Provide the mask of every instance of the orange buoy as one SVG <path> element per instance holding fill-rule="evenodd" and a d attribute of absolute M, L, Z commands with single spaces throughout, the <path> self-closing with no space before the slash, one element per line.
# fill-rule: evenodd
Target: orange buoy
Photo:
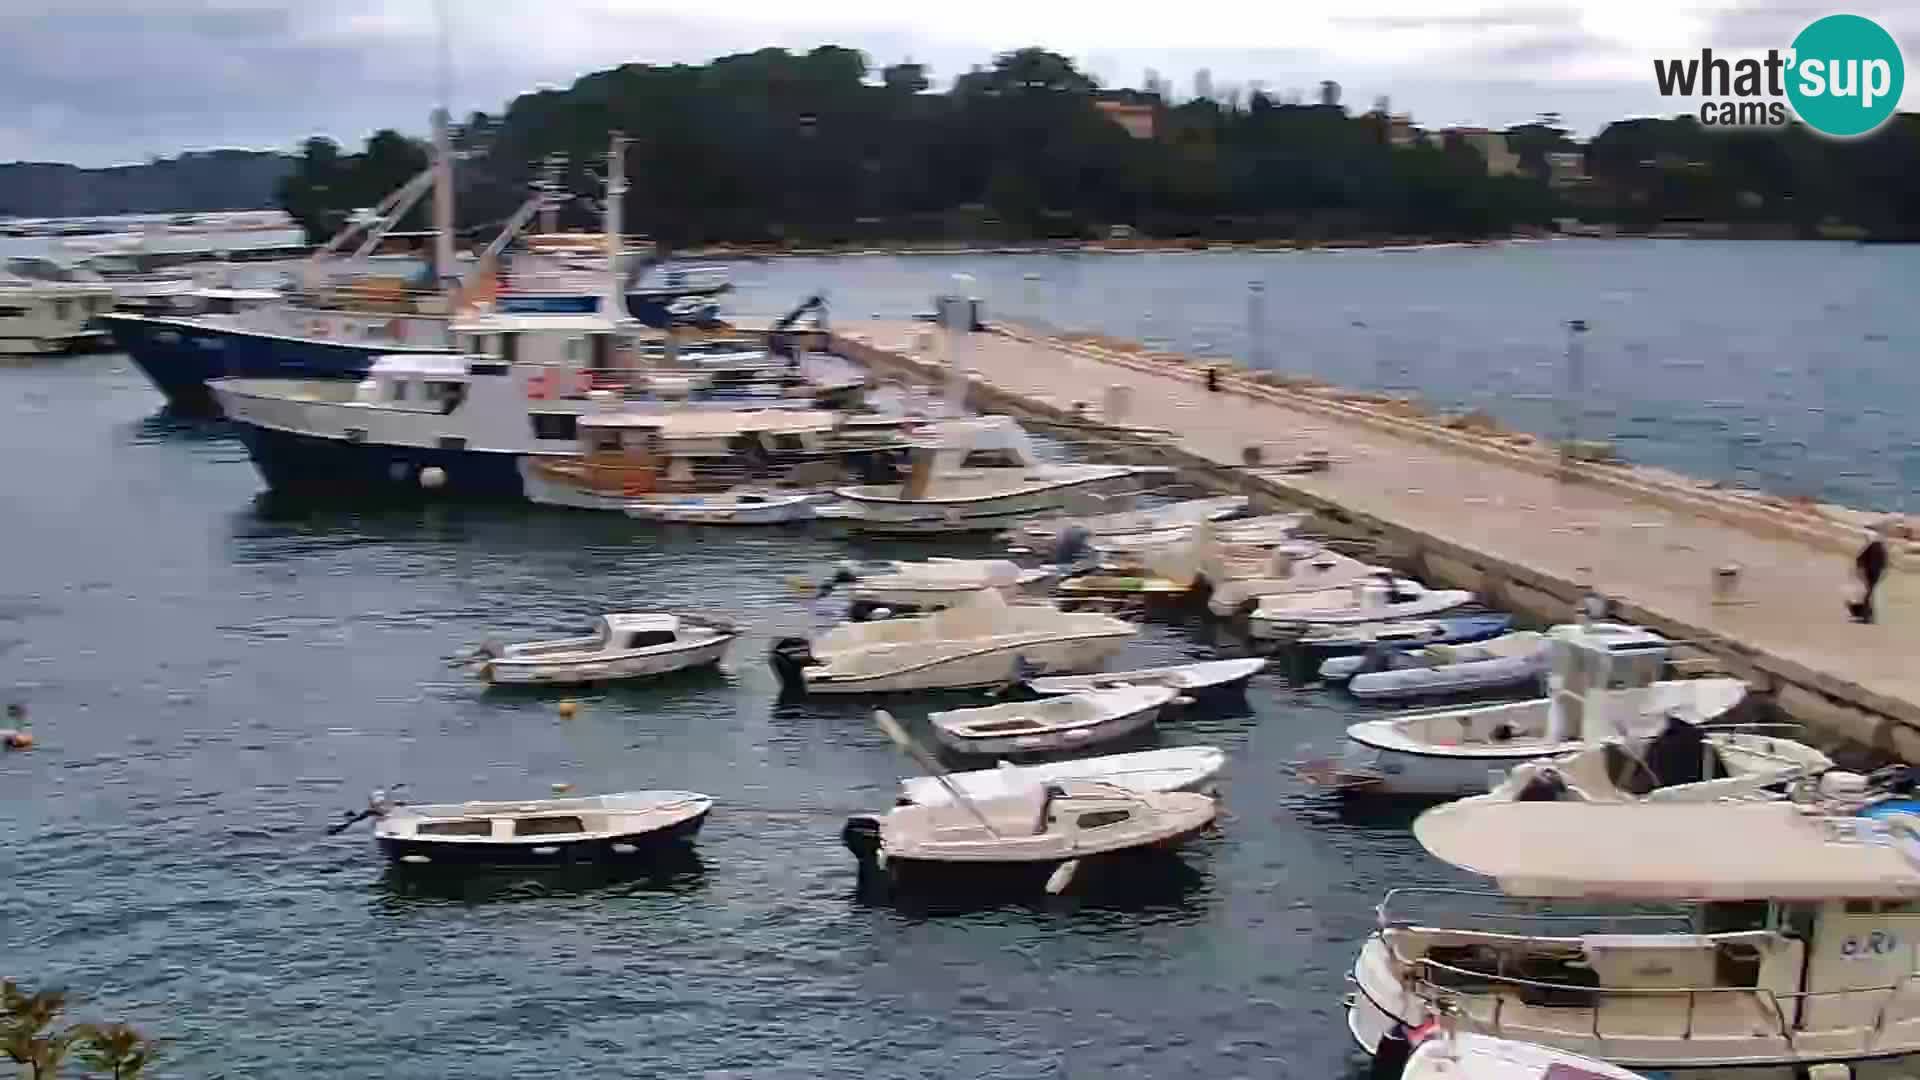
<path fill-rule="evenodd" d="M 576 702 L 570 699 L 564 699 L 558 703 L 558 711 L 561 718 L 565 719 L 569 719 L 573 717 L 577 711 L 578 706 Z"/>

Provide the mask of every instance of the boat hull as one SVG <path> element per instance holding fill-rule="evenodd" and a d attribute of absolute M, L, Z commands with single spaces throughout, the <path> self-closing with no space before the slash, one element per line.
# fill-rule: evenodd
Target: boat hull
<path fill-rule="evenodd" d="M 1003 860 L 965 859 L 946 860 L 880 855 L 879 822 L 871 817 L 855 816 L 843 828 L 842 840 L 857 860 L 862 885 L 880 885 L 897 892 L 949 898 L 959 896 L 1032 896 L 1044 893 L 1050 878 L 1069 859 Z M 1174 851 L 1213 826 L 1212 818 L 1184 831 L 1133 847 L 1078 857 L 1077 882 L 1155 872 Z"/>
<path fill-rule="evenodd" d="M 494 685 L 536 686 L 541 685 L 572 685 L 660 677 L 673 672 L 712 665 L 720 660 L 733 639 L 729 636 L 671 652 L 567 663 L 539 662 L 513 662 L 509 659 L 492 659 L 481 664 L 482 678 Z"/>
<path fill-rule="evenodd" d="M 1075 481 L 1034 487 L 1004 494 L 962 499 L 913 499 L 869 496 L 854 488 L 840 488 L 836 493 L 848 508 L 842 519 L 855 531 L 878 535 L 912 536 L 1009 530 L 1037 514 L 1059 513 L 1069 500 L 1079 495 L 1122 493 L 1139 489 L 1148 470 L 1119 469 Z"/>
<path fill-rule="evenodd" d="M 692 843 L 710 811 L 705 811 L 657 830 L 571 841 L 560 840 L 534 845 L 506 842 L 454 842 L 381 836 L 376 839 L 384 855 L 396 865 L 421 868 L 472 867 L 536 867 L 634 863 L 674 852 Z"/>
<path fill-rule="evenodd" d="M 352 498 L 384 501 L 443 500 L 520 500 L 526 496 L 517 463 L 521 455 L 514 453 L 352 442 L 242 423 L 237 426 L 238 434 L 263 480 L 274 493 L 317 498 Z M 425 469 L 440 469 L 438 486 L 431 486 Z"/>
<path fill-rule="evenodd" d="M 1450 797 L 1485 793 L 1514 766 L 1568 749 L 1565 745 L 1547 747 L 1535 742 L 1510 754 L 1485 753 L 1468 756 L 1416 753 L 1376 746 L 1349 738 L 1348 750 L 1337 765 L 1337 770 L 1352 781 L 1342 786 L 1370 795 L 1429 797 Z"/>

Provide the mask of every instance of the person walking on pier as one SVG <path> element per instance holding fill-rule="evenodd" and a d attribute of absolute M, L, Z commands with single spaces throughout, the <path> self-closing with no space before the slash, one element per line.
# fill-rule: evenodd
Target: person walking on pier
<path fill-rule="evenodd" d="M 1856 558 L 1855 565 L 1864 587 L 1861 600 L 1848 603 L 1848 609 L 1855 621 L 1872 624 L 1875 620 L 1873 601 L 1876 589 L 1886 569 L 1888 554 L 1879 529 L 1876 525 L 1875 533 Z"/>

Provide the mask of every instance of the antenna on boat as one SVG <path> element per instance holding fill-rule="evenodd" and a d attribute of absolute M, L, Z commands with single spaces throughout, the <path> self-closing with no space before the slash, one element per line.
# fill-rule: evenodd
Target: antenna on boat
<path fill-rule="evenodd" d="M 914 759 L 927 774 L 937 781 L 957 803 L 965 807 L 981 826 L 994 838 L 1001 839 L 1001 835 L 991 824 L 979 807 L 952 782 L 948 773 L 931 754 L 908 734 L 886 710 L 875 709 L 873 713 L 874 721 L 900 749 Z"/>
<path fill-rule="evenodd" d="M 628 141 L 623 133 L 616 131 L 611 134 L 603 216 L 607 263 L 607 291 L 602 312 L 611 320 L 622 321 L 627 317 L 624 280 L 621 265 L 623 249 L 623 218 L 624 200 L 629 187 L 626 177 L 625 157 Z"/>
<path fill-rule="evenodd" d="M 434 272 L 442 292 L 450 296 L 458 287 L 459 279 L 454 256 L 454 199 L 449 104 L 451 89 L 451 59 L 448 28 L 449 24 L 445 0 L 436 0 L 435 9 L 439 30 L 438 105 L 432 115 L 433 141 L 433 226 L 435 231 Z"/>

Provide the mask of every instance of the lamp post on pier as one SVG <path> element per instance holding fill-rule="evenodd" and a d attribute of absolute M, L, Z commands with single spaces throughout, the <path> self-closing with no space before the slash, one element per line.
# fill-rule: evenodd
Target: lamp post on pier
<path fill-rule="evenodd" d="M 1250 366 L 1257 371 L 1265 371 L 1268 367 L 1265 346 L 1266 337 L 1265 324 L 1264 281 L 1257 279 L 1249 281 L 1248 289 L 1246 323 L 1249 348 L 1247 354 Z"/>
<path fill-rule="evenodd" d="M 1585 389 L 1585 374 L 1584 337 L 1589 327 L 1585 319 L 1572 319 L 1566 323 L 1568 334 L 1564 384 L 1562 398 L 1563 441 L 1561 451 L 1562 462 L 1570 464 L 1576 459 Z"/>

